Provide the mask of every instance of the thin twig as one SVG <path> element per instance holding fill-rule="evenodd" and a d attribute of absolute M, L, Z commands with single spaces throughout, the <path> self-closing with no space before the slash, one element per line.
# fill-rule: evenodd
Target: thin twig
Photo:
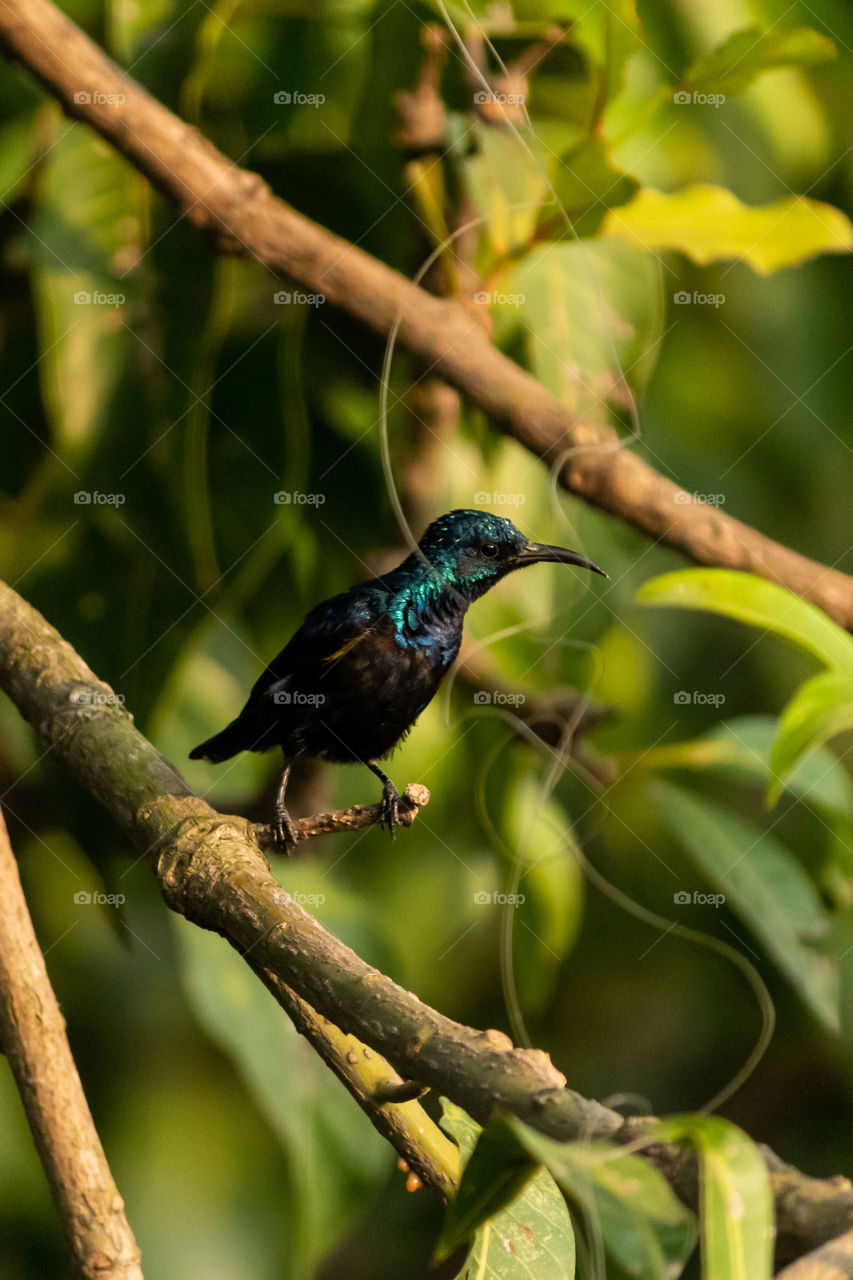
<path fill-rule="evenodd" d="M 343 810 L 325 812 L 299 819 L 293 819 L 292 824 L 301 842 L 318 836 L 359 829 L 380 823 L 383 819 L 383 805 L 379 803 L 355 805 Z M 407 828 L 412 825 L 420 809 L 428 803 L 430 798 L 429 790 L 421 784 L 408 784 L 400 799 L 397 824 Z M 255 836 L 262 848 L 277 846 L 274 828 L 268 824 L 255 824 L 254 829 Z"/>

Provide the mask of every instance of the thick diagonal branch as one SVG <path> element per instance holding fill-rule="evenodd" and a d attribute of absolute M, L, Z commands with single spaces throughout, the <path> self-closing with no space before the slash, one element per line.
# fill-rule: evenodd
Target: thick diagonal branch
<path fill-rule="evenodd" d="M 272 195 L 259 176 L 239 168 L 126 75 L 49 0 L 0 0 L 0 45 L 38 77 L 69 114 L 85 120 L 153 182 L 197 226 L 215 234 L 220 251 L 253 258 L 275 274 L 291 277 L 385 336 L 399 319 L 399 341 L 425 368 L 455 387 L 500 427 L 557 470 L 562 486 L 645 533 L 684 552 L 699 563 L 742 569 L 779 583 L 818 605 L 843 626 L 853 629 L 853 581 L 846 575 L 808 559 L 710 505 L 678 502 L 679 487 L 621 446 L 614 431 L 604 425 L 581 422 L 531 376 L 491 345 L 477 318 L 461 302 L 434 297 L 371 256 L 315 224 Z"/>
<path fill-rule="evenodd" d="M 84 1280 L 142 1280 L 139 1252 L 94 1124 L 67 1039 L 64 1021 L 51 985 L 27 907 L 2 813 L 0 813 L 0 1042 L 16 1082 L 65 1235 L 74 1276 Z"/>

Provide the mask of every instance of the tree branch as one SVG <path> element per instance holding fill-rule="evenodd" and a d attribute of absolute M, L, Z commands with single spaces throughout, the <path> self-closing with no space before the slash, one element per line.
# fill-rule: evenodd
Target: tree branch
<path fill-rule="evenodd" d="M 424 1184 L 436 1190 L 446 1199 L 454 1194 L 461 1172 L 459 1151 L 414 1098 L 396 1100 L 405 1090 L 406 1082 L 383 1057 L 353 1035 L 345 1035 L 327 1019 L 323 1017 L 273 973 L 260 967 L 248 955 L 247 962 L 289 1015 L 294 1024 L 345 1086 L 379 1131 L 394 1147 Z"/>
<path fill-rule="evenodd" d="M 33 928 L 3 816 L 0 811 L 0 1041 L 16 1082 L 72 1258 L 73 1274 L 83 1280 L 142 1280 L 139 1252 L 90 1113 L 66 1035 L 64 1023 Z"/>
<path fill-rule="evenodd" d="M 853 630 L 853 581 L 846 575 L 804 557 L 708 504 L 676 501 L 681 489 L 622 446 L 615 432 L 607 426 L 580 421 L 530 375 L 492 346 L 471 306 L 430 295 L 381 262 L 314 223 L 274 197 L 258 175 L 239 168 L 126 75 L 49 0 L 0 0 L 0 44 L 35 75 L 72 116 L 85 120 L 130 161 L 198 227 L 214 233 L 220 252 L 253 258 L 276 275 L 291 277 L 385 336 L 399 320 L 399 340 L 421 365 L 457 388 L 504 430 L 556 469 L 563 487 L 649 536 L 678 549 L 699 563 L 742 569 L 780 583 L 819 606 L 843 626 Z"/>
<path fill-rule="evenodd" d="M 58 763 L 113 814 L 126 833 L 151 861 L 167 905 L 197 924 L 220 934 L 242 954 L 316 1044 L 323 1018 L 328 1041 L 337 1040 L 328 1023 L 384 1056 L 403 1081 L 416 1081 L 442 1092 L 483 1124 L 498 1110 L 514 1113 L 541 1131 L 559 1139 L 599 1137 L 629 1143 L 643 1137 L 645 1121 L 629 1120 L 567 1088 L 565 1079 L 541 1050 L 517 1049 L 501 1031 L 479 1031 L 451 1021 L 363 961 L 329 933 L 280 888 L 254 838 L 254 827 L 242 818 L 220 816 L 191 792 L 179 774 L 134 727 L 130 716 L 80 658 L 42 616 L 5 584 L 0 583 L 0 682 Z M 799 1242 L 801 1253 L 853 1227 L 853 1190 L 846 1179 L 816 1180 L 797 1172 L 766 1150 L 765 1155 L 774 1182 L 779 1232 Z M 415 1129 L 408 1123 L 395 1127 L 389 1116 L 401 1106 L 362 1079 L 345 1081 L 356 1098 L 369 1092 L 368 1115 L 399 1149 L 411 1153 Z M 644 1150 L 688 1203 L 695 1197 L 696 1163 L 679 1147 L 657 1144 Z M 427 1180 L 446 1195 L 449 1169 L 439 1148 L 420 1161 Z"/>
<path fill-rule="evenodd" d="M 851 1280 L 853 1276 L 853 1231 L 848 1231 L 837 1239 L 831 1240 L 812 1253 L 797 1260 L 778 1274 L 776 1280 Z"/>
<path fill-rule="evenodd" d="M 347 809 L 321 813 L 292 821 L 300 842 L 318 836 L 360 829 L 381 823 L 383 816 L 383 803 L 353 805 Z M 397 824 L 407 828 L 412 825 L 420 809 L 429 802 L 430 794 L 428 788 L 420 784 L 408 784 L 400 800 Z M 276 845 L 274 828 L 267 824 L 255 824 L 254 833 L 262 848 Z"/>

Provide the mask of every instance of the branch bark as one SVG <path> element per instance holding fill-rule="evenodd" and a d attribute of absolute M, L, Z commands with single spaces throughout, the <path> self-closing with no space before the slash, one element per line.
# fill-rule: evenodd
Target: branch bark
<path fill-rule="evenodd" d="M 797 1260 L 777 1274 L 777 1280 L 851 1280 L 853 1276 L 853 1231 L 849 1231 L 840 1237 L 829 1242 L 810 1254 Z"/>
<path fill-rule="evenodd" d="M 274 274 L 293 278 L 384 336 L 399 322 L 399 340 L 423 368 L 444 379 L 557 472 L 563 487 L 649 536 L 684 552 L 696 562 L 745 570 L 781 584 L 819 606 L 844 627 L 853 630 L 853 582 L 850 577 L 800 555 L 712 506 L 676 501 L 681 489 L 624 447 L 609 426 L 580 421 L 532 377 L 491 345 L 476 315 L 462 302 L 434 297 L 376 259 L 314 223 L 274 197 L 258 175 L 239 168 L 196 131 L 166 109 L 119 68 L 49 0 L 0 0 L 0 45 L 41 81 L 71 116 L 84 120 L 130 161 L 199 228 L 213 233 L 221 252 L 253 258 Z"/>
<path fill-rule="evenodd" d="M 632 1144 L 644 1135 L 644 1121 L 630 1120 L 570 1090 L 561 1074 L 542 1051 L 519 1049 L 500 1031 L 481 1031 L 453 1022 L 364 962 L 329 933 L 280 888 L 254 838 L 254 827 L 244 819 L 219 815 L 192 793 L 180 775 L 133 726 L 130 715 L 43 617 L 5 584 L 0 583 L 0 682 L 58 763 L 112 813 L 128 836 L 151 861 L 167 905 L 200 926 L 217 932 L 239 951 L 317 1046 L 321 1035 L 335 1043 L 329 1024 L 383 1056 L 403 1081 L 417 1081 L 443 1093 L 483 1124 L 498 1110 L 514 1113 L 541 1131 L 559 1139 L 598 1137 Z M 778 1229 L 801 1253 L 853 1228 L 853 1189 L 846 1179 L 813 1180 L 765 1151 L 776 1195 Z M 384 1085 L 399 1083 L 381 1067 L 377 1081 L 344 1080 L 377 1126 L 408 1159 L 415 1146 L 416 1113 L 401 1125 L 390 1119 L 402 1104 L 388 1102 Z M 681 1148 L 657 1144 L 644 1150 L 688 1203 L 695 1198 L 696 1164 Z M 452 1172 L 438 1141 L 417 1169 L 444 1195 Z M 344 1079 L 338 1047 L 323 1054 Z"/>
<path fill-rule="evenodd" d="M 64 1023 L 33 928 L 3 816 L 0 811 L 0 1042 L 10 1065 L 63 1228 L 75 1276 L 83 1280 L 142 1280 L 139 1252 L 90 1113 L 66 1034 Z"/>

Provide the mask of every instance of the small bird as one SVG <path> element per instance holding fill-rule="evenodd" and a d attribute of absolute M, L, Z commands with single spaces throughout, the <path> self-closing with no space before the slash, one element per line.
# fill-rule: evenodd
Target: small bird
<path fill-rule="evenodd" d="M 364 764 L 382 781 L 382 821 L 391 831 L 398 822 L 399 792 L 377 763 L 407 736 L 418 716 L 431 701 L 459 651 L 465 614 L 470 604 L 513 570 L 541 562 L 571 563 L 607 577 L 595 564 L 572 550 L 531 542 L 506 517 L 465 509 L 452 511 L 431 522 L 415 551 L 396 568 L 318 604 L 256 682 L 242 711 L 227 727 L 195 748 L 189 757 L 219 764 L 243 750 L 265 751 L 279 745 L 284 753 L 284 768 L 275 803 L 274 834 L 281 847 L 294 846 L 298 837 L 284 802 L 292 762 L 299 758 Z"/>

